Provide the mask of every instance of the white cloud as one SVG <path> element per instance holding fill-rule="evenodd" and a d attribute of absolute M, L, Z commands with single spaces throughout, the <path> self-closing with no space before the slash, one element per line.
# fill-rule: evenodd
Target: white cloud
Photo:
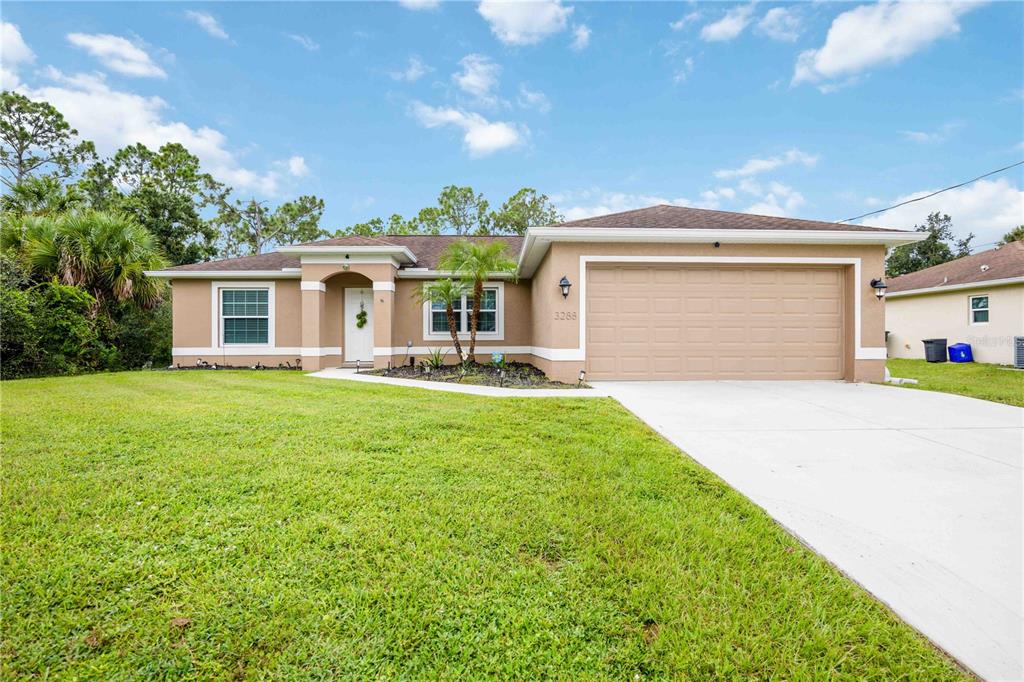
<path fill-rule="evenodd" d="M 414 82 L 434 69 L 423 63 L 417 56 L 411 56 L 408 60 L 408 64 L 405 70 L 388 72 L 391 78 L 398 81 Z"/>
<path fill-rule="evenodd" d="M 185 12 L 185 17 L 194 22 L 208 34 L 216 38 L 226 40 L 230 40 L 228 33 L 222 28 L 217 20 L 211 14 L 201 11 L 189 10 Z"/>
<path fill-rule="evenodd" d="M 950 215 L 956 232 L 962 237 L 973 231 L 978 238 L 974 242 L 980 245 L 998 240 L 1003 234 L 1016 225 L 1024 224 L 1024 192 L 1004 177 L 994 180 L 981 180 L 964 187 L 948 191 L 931 198 L 903 206 L 861 220 L 865 225 L 903 229 L 912 229 L 915 224 L 922 224 L 930 213 L 938 212 Z M 895 198 L 888 204 L 894 204 L 930 194 L 933 190 L 922 191 Z"/>
<path fill-rule="evenodd" d="M 193 128 L 183 122 L 164 119 L 168 104 L 157 96 L 148 97 L 111 88 L 102 74 L 65 74 L 50 67 L 43 72 L 49 83 L 36 88 L 22 87 L 22 92 L 31 99 L 48 101 L 63 114 L 71 126 L 77 128 L 82 138 L 94 141 L 100 154 L 109 155 L 121 147 L 139 142 L 154 150 L 167 142 L 179 142 L 202 161 L 203 168 L 219 180 L 240 189 L 271 195 L 277 192 L 279 175 L 272 171 L 261 173 L 243 167 L 234 152 L 229 148 L 227 138 L 219 131 L 206 126 Z"/>
<path fill-rule="evenodd" d="M 452 108 L 433 107 L 417 101 L 412 104 L 411 114 L 426 128 L 433 128 L 452 125 L 463 131 L 463 142 L 466 149 L 472 157 L 482 157 L 504 149 L 511 148 L 522 144 L 529 131 L 524 126 L 503 122 L 490 122 L 479 114 Z"/>
<path fill-rule="evenodd" d="M 683 62 L 680 68 L 676 72 L 673 77 L 673 82 L 678 84 L 686 81 L 692 73 L 694 68 L 694 61 L 692 57 L 687 57 Z"/>
<path fill-rule="evenodd" d="M 399 4 L 404 8 L 415 11 L 424 10 L 432 10 L 437 8 L 440 4 L 440 0 L 399 0 Z"/>
<path fill-rule="evenodd" d="M 791 187 L 777 182 L 771 182 L 768 187 L 767 191 L 761 190 L 760 186 L 755 184 L 747 189 L 758 189 L 755 193 L 760 195 L 759 201 L 747 207 L 744 212 L 761 215 L 778 216 L 792 216 L 797 209 L 806 203 L 805 198 Z"/>
<path fill-rule="evenodd" d="M 908 140 L 923 144 L 936 144 L 946 141 L 952 133 L 963 125 L 958 122 L 948 122 L 932 131 L 903 131 L 903 136 Z"/>
<path fill-rule="evenodd" d="M 959 31 L 958 17 L 976 7 L 979 3 L 921 2 L 904 1 L 900 2 L 885 1 L 878 4 L 863 5 L 839 15 L 832 23 L 823 47 L 802 52 L 797 59 L 792 84 L 819 82 L 852 77 L 874 66 L 897 63 L 943 37 L 955 34 Z"/>
<path fill-rule="evenodd" d="M 732 40 L 739 36 L 749 24 L 752 18 L 754 8 L 754 4 L 746 4 L 731 9 L 719 20 L 708 24 L 703 27 L 700 35 L 702 40 L 710 42 L 727 41 Z"/>
<path fill-rule="evenodd" d="M 518 104 L 524 108 L 535 109 L 542 113 L 546 113 L 550 111 L 551 107 L 550 101 L 544 93 L 540 91 L 531 91 L 525 84 L 521 84 L 519 89 Z"/>
<path fill-rule="evenodd" d="M 300 45 L 308 51 L 316 51 L 320 49 L 320 45 L 308 36 L 301 34 L 295 34 L 285 33 L 286 36 Z"/>
<path fill-rule="evenodd" d="M 748 177 L 776 169 L 786 165 L 798 164 L 808 167 L 812 167 L 817 163 L 819 156 L 811 155 L 794 148 L 781 155 L 765 158 L 752 158 L 745 162 L 740 168 L 716 170 L 713 176 L 723 179 L 727 178 Z"/>
<path fill-rule="evenodd" d="M 452 75 L 452 79 L 460 89 L 474 96 L 479 100 L 492 105 L 497 101 L 492 92 L 497 85 L 501 67 L 485 56 L 476 53 L 467 55 L 459 61 L 462 70 Z"/>
<path fill-rule="evenodd" d="M 505 0 L 482 0 L 478 7 L 478 12 L 488 23 L 495 36 L 505 44 L 520 45 L 535 44 L 548 37 L 565 29 L 573 8 L 562 6 L 561 0 L 544 0 L 537 2 L 516 2 Z"/>
<path fill-rule="evenodd" d="M 701 16 L 701 11 L 692 11 L 680 18 L 680 19 L 669 24 L 670 28 L 674 31 L 681 31 L 689 25 L 697 21 Z"/>
<path fill-rule="evenodd" d="M 151 77 L 166 78 L 166 72 L 152 61 L 146 52 L 125 38 L 108 34 L 95 34 L 69 33 L 66 38 L 73 46 L 83 49 L 109 69 L 125 75 L 141 77 Z"/>
<path fill-rule="evenodd" d="M 550 198 L 567 220 L 576 220 L 601 215 L 643 208 L 661 204 L 688 204 L 686 199 L 670 200 L 658 195 L 603 191 L 599 187 L 580 191 L 568 192 L 554 195 Z"/>
<path fill-rule="evenodd" d="M 22 64 L 32 63 L 36 57 L 33 52 L 24 41 L 17 26 L 3 21 L 0 25 L 0 85 L 4 89 L 14 90 L 19 84 L 18 69 Z"/>
<path fill-rule="evenodd" d="M 774 40 L 785 42 L 794 42 L 799 38 L 801 27 L 801 18 L 793 8 L 776 7 L 769 10 L 760 21 L 757 26 L 758 32 Z"/>
<path fill-rule="evenodd" d="M 303 177 L 309 174 L 310 170 L 306 164 L 304 157 L 296 155 L 291 157 L 287 160 L 287 164 L 288 172 L 294 177 Z"/>
<path fill-rule="evenodd" d="M 587 25 L 578 25 L 574 27 L 573 34 L 573 40 L 570 46 L 574 51 L 581 51 L 586 48 L 589 44 L 592 33 Z"/>

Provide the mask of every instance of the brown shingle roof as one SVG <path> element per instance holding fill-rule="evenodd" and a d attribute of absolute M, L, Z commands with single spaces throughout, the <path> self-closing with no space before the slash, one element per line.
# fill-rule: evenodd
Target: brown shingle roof
<path fill-rule="evenodd" d="M 513 259 L 517 256 L 523 240 L 521 236 L 478 236 L 462 237 L 455 235 L 411 235 L 374 237 L 352 236 L 334 238 L 301 244 L 303 246 L 400 246 L 408 248 L 418 260 L 411 267 L 435 269 L 441 256 L 451 243 L 460 239 L 483 242 L 502 241 L 507 244 L 506 254 Z M 283 268 L 300 268 L 299 254 L 270 252 L 266 254 L 178 266 L 166 268 L 170 271 L 216 271 L 279 270 Z"/>
<path fill-rule="evenodd" d="M 890 293 L 962 284 L 978 283 L 1016 277 L 1024 277 L 1024 242 L 1016 241 L 998 248 L 982 252 L 891 279 L 888 283 L 888 289 Z M 982 266 L 988 266 L 983 271 Z"/>
<path fill-rule="evenodd" d="M 683 229 L 792 230 L 824 230 L 890 232 L 894 230 L 851 224 L 807 220 L 683 207 L 663 204 L 651 207 L 564 222 L 557 227 L 650 228 Z"/>
<path fill-rule="evenodd" d="M 300 261 L 298 255 L 292 254 L 282 254 L 274 252 L 264 254 L 183 265 L 165 268 L 170 271 L 268 271 L 279 270 L 283 268 L 300 268 Z"/>
<path fill-rule="evenodd" d="M 776 217 L 663 205 L 561 223 L 558 227 L 661 228 L 692 229 L 813 230 L 895 232 L 899 231 L 864 226 Z M 455 235 L 386 235 L 378 237 L 348 236 L 303 243 L 298 246 L 402 246 L 408 248 L 418 260 L 412 267 L 435 269 L 442 254 L 452 242 L 461 239 L 486 242 L 500 240 L 508 245 L 508 257 L 515 258 L 521 248 L 523 236 L 482 236 L 462 237 Z M 172 271 L 226 271 L 275 270 L 300 267 L 298 254 L 271 253 L 167 268 Z"/>

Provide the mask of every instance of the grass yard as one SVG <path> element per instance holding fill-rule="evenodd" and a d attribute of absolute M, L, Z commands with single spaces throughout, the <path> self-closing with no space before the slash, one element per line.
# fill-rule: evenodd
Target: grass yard
<path fill-rule="evenodd" d="M 920 383 L 916 385 L 900 385 L 904 387 L 950 393 L 1024 407 L 1024 371 L 1008 369 L 998 365 L 974 363 L 929 363 L 924 360 L 902 359 L 889 359 L 886 363 L 893 377 L 917 379 Z"/>
<path fill-rule="evenodd" d="M 931 645 L 817 556 L 805 549 L 747 500 L 674 448 L 609 399 L 496 399 L 310 378 L 294 372 L 144 372 L 8 382 L 1 385 L 3 450 L 2 663 L 4 678 L 49 677 L 83 679 L 382 678 L 751 679 L 954 679 L 963 674 Z"/>

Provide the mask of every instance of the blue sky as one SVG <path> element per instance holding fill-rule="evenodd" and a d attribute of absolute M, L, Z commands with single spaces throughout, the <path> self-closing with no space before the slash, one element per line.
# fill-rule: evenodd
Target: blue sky
<path fill-rule="evenodd" d="M 334 229 L 378 215 L 409 214 L 432 203 L 442 185 L 468 183 L 496 204 L 520 187 L 531 186 L 550 195 L 570 218 L 662 202 L 830 220 L 846 218 L 957 182 L 1024 158 L 1024 3 L 572 3 L 410 2 L 398 3 L 3 3 L 3 85 L 51 101 L 105 154 L 136 140 L 155 146 L 170 140 L 182 142 L 239 195 L 276 202 L 311 192 L 326 199 L 325 228 Z M 870 220 L 907 228 L 933 210 L 950 212 L 959 232 L 974 231 L 984 245 L 1024 218 L 1021 168 Z"/>

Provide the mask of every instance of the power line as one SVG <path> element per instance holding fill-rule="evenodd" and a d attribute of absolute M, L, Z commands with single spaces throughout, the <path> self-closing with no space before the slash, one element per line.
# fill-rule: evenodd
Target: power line
<path fill-rule="evenodd" d="M 912 203 L 924 200 L 930 198 L 947 191 L 965 186 L 983 178 L 999 173 L 1024 164 L 1024 160 L 1010 165 L 987 173 L 967 181 L 948 187 L 944 188 L 921 197 L 909 200 L 881 209 L 853 217 L 838 221 L 838 223 L 843 223 L 852 221 L 887 211 Z"/>

